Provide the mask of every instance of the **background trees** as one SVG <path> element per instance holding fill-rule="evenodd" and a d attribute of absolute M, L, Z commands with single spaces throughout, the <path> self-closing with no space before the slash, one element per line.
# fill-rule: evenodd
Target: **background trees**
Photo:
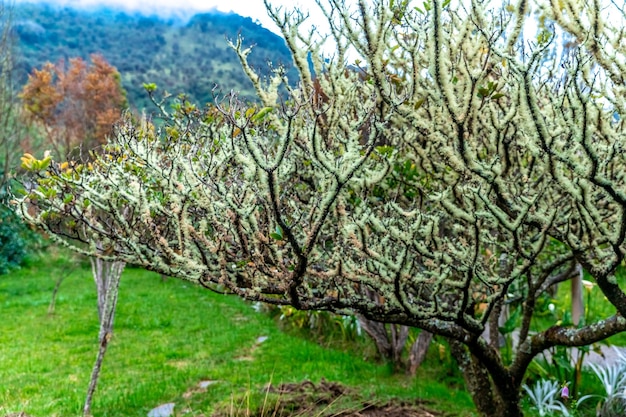
<path fill-rule="evenodd" d="M 18 160 L 20 135 L 24 130 L 19 119 L 19 107 L 16 103 L 14 79 L 14 45 L 11 27 L 12 20 L 11 11 L 4 3 L 0 3 L 0 104 L 1 108 L 0 115 L 0 128 L 2 133 L 0 136 L 0 146 L 2 150 L 2 173 L 0 185 L 2 189 L 2 194 L 6 195 L 6 188 L 9 178 L 9 174 L 14 162 Z"/>
<path fill-rule="evenodd" d="M 133 263 L 252 300 L 339 312 L 353 311 L 370 320 L 413 326 L 447 337 L 480 413 L 487 416 L 520 416 L 520 387 L 532 358 L 551 346 L 583 346 L 626 330 L 626 295 L 614 275 L 626 252 L 626 192 L 623 179 L 624 49 L 620 31 L 604 19 L 598 2 L 583 6 L 577 2 L 541 3 L 537 9 L 548 23 L 532 33 L 524 29 L 531 7 L 525 2 L 491 11 L 476 1 L 467 9 L 434 0 L 416 8 L 408 2 L 360 2 L 354 11 L 338 0 L 328 0 L 326 12 L 337 54 L 325 60 L 320 41 L 298 31 L 304 17 L 269 9 L 284 34 L 301 77 L 298 89 L 289 86 L 279 68 L 271 79 L 262 79 L 247 63 L 248 50 L 235 43 L 243 68 L 258 90 L 260 105 L 249 108 L 234 97 L 203 113 L 187 102 L 177 105 L 168 125 L 156 132 L 152 125 L 127 119 L 117 128 L 114 139 L 93 163 L 70 168 L 48 160 L 26 159 L 23 166 L 40 175 L 38 185 L 21 202 L 23 215 L 80 252 Z M 551 285 L 570 277 L 575 264 L 580 263 L 618 312 L 594 323 L 532 327 L 537 305 Z M 519 337 L 513 357 L 502 357 L 497 343 L 500 314 L 512 304 L 519 308 Z M 565 32 L 577 41 L 568 53 L 559 54 L 554 40 Z M 345 68 L 354 49 L 360 57 L 351 70 Z M 284 83 L 290 95 L 281 99 L 280 88 Z"/>
<path fill-rule="evenodd" d="M 256 45 L 254 53 L 250 57 L 251 63 L 257 68 L 266 68 L 268 61 L 287 65 L 291 62 L 289 52 L 280 36 L 262 27 L 251 19 L 232 14 L 210 13 L 186 17 L 164 16 L 144 16 L 112 8 L 100 8 L 91 11 L 80 8 L 57 7 L 53 5 L 19 3 L 15 5 L 16 23 L 15 31 L 19 40 L 20 83 L 26 82 L 26 75 L 48 61 L 53 62 L 70 57 L 80 57 L 86 61 L 95 50 L 118 69 L 122 76 L 122 84 L 127 92 L 130 106 L 140 110 L 153 111 L 152 104 L 141 87 L 143 83 L 155 82 L 174 94 L 185 92 L 194 102 L 201 103 L 211 102 L 215 86 L 226 92 L 232 89 L 239 92 L 248 99 L 254 99 L 254 88 L 242 71 L 235 54 L 227 47 L 226 36 L 233 37 L 239 33 L 245 38 L 247 43 Z M 181 65 L 191 61 L 194 65 Z"/>
<path fill-rule="evenodd" d="M 10 188 L 13 174 L 19 164 L 19 156 L 21 148 L 21 143 L 28 134 L 28 126 L 24 119 L 16 92 L 15 49 L 12 9 L 0 0 L 0 274 L 4 274 L 10 269 L 20 265 L 26 255 L 29 237 L 29 231 L 22 222 L 7 205 L 11 195 Z"/>
<path fill-rule="evenodd" d="M 29 117 L 41 127 L 44 132 L 46 143 L 54 149 L 57 159 L 87 159 L 89 151 L 93 150 L 105 143 L 114 123 L 121 117 L 121 113 L 126 104 L 125 92 L 121 86 L 119 73 L 101 55 L 91 55 L 91 66 L 80 58 L 71 58 L 67 70 L 63 62 L 56 65 L 47 62 L 41 70 L 35 69 L 28 79 L 28 83 L 24 86 L 20 96 Z"/>

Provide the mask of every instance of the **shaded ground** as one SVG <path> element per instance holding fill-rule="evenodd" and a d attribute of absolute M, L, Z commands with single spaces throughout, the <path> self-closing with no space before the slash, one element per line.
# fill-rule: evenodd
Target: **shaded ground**
<path fill-rule="evenodd" d="M 282 384 L 277 386 L 269 385 L 265 388 L 267 395 L 267 402 L 262 409 L 255 411 L 246 410 L 246 416 L 257 417 L 275 416 L 280 417 L 303 417 L 308 416 L 331 417 L 435 417 L 444 416 L 442 412 L 430 410 L 426 406 L 427 402 L 419 400 L 414 402 L 396 401 L 377 402 L 366 399 L 355 391 L 340 384 L 323 380 L 318 384 L 308 381 L 290 384 Z M 225 414 L 217 413 L 214 417 L 225 417 Z"/>

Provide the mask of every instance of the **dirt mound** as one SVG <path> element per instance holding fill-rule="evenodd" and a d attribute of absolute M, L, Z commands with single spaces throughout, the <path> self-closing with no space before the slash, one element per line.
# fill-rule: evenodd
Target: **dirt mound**
<path fill-rule="evenodd" d="M 431 417 L 442 416 L 442 414 L 413 405 L 399 405 L 390 404 L 383 406 L 377 406 L 373 405 L 360 411 L 355 411 L 342 414 L 337 414 L 337 416 L 346 417 Z"/>
<path fill-rule="evenodd" d="M 403 401 L 394 401 L 378 402 L 366 400 L 352 389 L 336 383 L 323 380 L 318 384 L 308 381 L 297 383 L 274 386 L 270 385 L 265 388 L 266 392 L 276 395 L 277 399 L 273 406 L 273 413 L 268 414 L 284 417 L 301 417 L 313 415 L 323 417 L 432 417 L 443 416 L 443 413 L 426 409 L 424 401 L 407 402 Z M 266 409 L 254 415 L 258 417 L 267 415 L 268 410 Z"/>

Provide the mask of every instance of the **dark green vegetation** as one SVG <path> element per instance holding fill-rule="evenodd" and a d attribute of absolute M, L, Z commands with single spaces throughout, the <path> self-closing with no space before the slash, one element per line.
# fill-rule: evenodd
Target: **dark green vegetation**
<path fill-rule="evenodd" d="M 19 266 L 27 255 L 29 248 L 37 239 L 36 235 L 8 208 L 4 204 L 0 204 L 0 275 L 6 273 L 12 269 Z"/>
<path fill-rule="evenodd" d="M 173 94 L 186 93 L 192 102 L 202 104 L 212 101 L 212 89 L 217 85 L 217 92 L 228 93 L 232 90 L 240 91 L 242 96 L 252 99 L 255 95 L 251 83 L 245 76 L 236 55 L 227 45 L 226 39 L 235 39 L 239 33 L 244 37 L 244 45 L 256 45 L 250 57 L 251 64 L 258 68 L 266 68 L 269 61 L 276 65 L 282 64 L 289 65 L 291 58 L 282 38 L 257 24 L 250 19 L 233 14 L 212 13 L 196 15 L 186 22 L 134 15 L 108 9 L 99 9 L 87 11 L 37 4 L 20 4 L 15 6 L 15 25 L 20 56 L 19 70 L 21 79 L 25 81 L 27 73 L 47 61 L 53 62 L 74 57 L 86 58 L 93 53 L 100 53 L 119 70 L 131 105 L 139 109 L 150 107 L 142 83 L 156 83 L 160 88 Z"/>
<path fill-rule="evenodd" d="M 435 346 L 427 363 L 414 379 L 392 374 L 389 367 L 362 360 L 356 352 L 343 349 L 326 349 L 299 337 L 283 333 L 268 315 L 256 312 L 251 305 L 236 298 L 218 295 L 174 279 L 163 281 L 157 275 L 128 267 L 123 275 L 113 340 L 108 352 L 93 407 L 94 414 L 101 416 L 145 416 L 150 409 L 162 403 L 175 402 L 178 415 L 187 408 L 193 411 L 189 415 L 209 415 L 216 409 L 229 410 L 232 402 L 235 408 L 254 408 L 264 401 L 263 387 L 269 382 L 276 384 L 310 380 L 317 383 L 323 378 L 350 386 L 366 399 L 384 402 L 390 397 L 432 400 L 426 407 L 446 410 L 454 415 L 470 416 L 473 407 L 469 396 L 459 388 L 459 378 L 449 376 L 456 366 L 449 362 L 441 362 Z M 88 263 L 75 260 L 50 248 L 45 256 L 23 269 L 5 276 L 0 281 L 0 382 L 0 415 L 22 411 L 36 417 L 60 416 L 69 417 L 81 414 L 89 374 L 96 354 L 98 326 L 95 290 Z M 54 313 L 48 312 L 55 281 L 64 276 Z M 220 381 L 203 392 L 198 389 L 198 383 L 204 380 Z M 257 341 L 260 336 L 269 337 L 263 343 Z"/>

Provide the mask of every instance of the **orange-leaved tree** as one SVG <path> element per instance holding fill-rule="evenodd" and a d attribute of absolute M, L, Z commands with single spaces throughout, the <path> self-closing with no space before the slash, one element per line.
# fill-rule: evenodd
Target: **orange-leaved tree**
<path fill-rule="evenodd" d="M 78 159 L 86 156 L 88 151 L 96 149 L 104 143 L 113 125 L 120 117 L 127 104 L 125 92 L 121 85 L 120 73 L 100 55 L 94 54 L 90 56 L 91 64 L 80 58 L 71 58 L 67 67 L 63 61 L 57 64 L 47 63 L 40 69 L 34 69 L 20 95 L 29 117 L 41 127 L 45 137 L 46 145 L 51 146 L 59 158 Z"/>

